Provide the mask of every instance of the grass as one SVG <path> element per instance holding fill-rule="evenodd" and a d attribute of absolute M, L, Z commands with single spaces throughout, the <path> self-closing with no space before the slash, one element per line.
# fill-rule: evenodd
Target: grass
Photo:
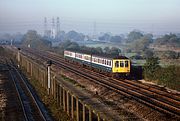
<path fill-rule="evenodd" d="M 86 87 L 80 84 L 76 81 L 67 77 L 63 75 L 61 75 L 62 79 L 71 83 L 77 87 L 84 88 Z"/>

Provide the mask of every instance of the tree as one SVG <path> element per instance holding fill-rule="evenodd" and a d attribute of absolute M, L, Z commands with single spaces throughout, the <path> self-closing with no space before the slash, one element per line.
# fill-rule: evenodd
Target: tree
<path fill-rule="evenodd" d="M 66 48 L 70 49 L 79 50 L 80 49 L 79 45 L 75 42 L 71 42 L 69 46 Z"/>
<path fill-rule="evenodd" d="M 122 39 L 120 36 L 112 36 L 110 39 L 111 42 L 116 42 L 121 43 Z"/>
<path fill-rule="evenodd" d="M 111 37 L 112 36 L 107 33 L 105 33 L 105 34 L 97 39 L 104 41 L 109 41 Z"/>
<path fill-rule="evenodd" d="M 95 49 L 98 54 L 102 54 L 103 52 L 102 48 L 100 47 L 96 47 Z"/>
<path fill-rule="evenodd" d="M 65 36 L 65 38 L 73 41 L 83 41 L 85 37 L 84 35 L 75 31 L 69 31 Z"/>
<path fill-rule="evenodd" d="M 109 54 L 110 52 L 110 48 L 109 47 L 105 47 L 104 49 L 105 53 Z"/>
<path fill-rule="evenodd" d="M 177 35 L 173 34 L 167 34 L 162 37 L 156 39 L 155 44 L 160 45 L 160 46 L 163 45 L 175 47 L 180 47 L 180 39 Z"/>
<path fill-rule="evenodd" d="M 159 61 L 158 58 L 152 57 L 150 59 L 149 57 L 146 61 L 146 63 L 145 63 L 143 68 L 144 74 L 145 79 L 150 80 L 156 80 L 157 78 L 157 73 L 156 73 L 160 67 L 159 65 Z"/>
<path fill-rule="evenodd" d="M 35 30 L 29 30 L 24 36 L 22 40 L 22 45 L 27 46 L 31 45 L 30 46 L 31 48 L 40 49 L 47 49 L 51 47 L 51 42 L 45 39 L 43 39 L 40 35 L 39 36 Z"/>
<path fill-rule="evenodd" d="M 121 54 L 121 50 L 115 47 L 112 47 L 110 50 L 110 54 L 113 55 L 118 56 L 119 54 L 120 52 Z"/>
<path fill-rule="evenodd" d="M 142 38 L 136 40 L 130 44 L 130 49 L 133 50 L 135 51 L 133 52 L 138 52 L 139 53 L 143 52 L 147 49 L 149 45 L 152 41 L 152 38 L 148 36 L 145 36 L 141 37 Z"/>
<path fill-rule="evenodd" d="M 142 36 L 143 38 L 143 34 L 141 32 L 135 31 L 133 31 L 129 33 L 127 37 L 128 37 L 127 40 L 127 42 L 132 42 L 136 40 L 141 38 Z"/>

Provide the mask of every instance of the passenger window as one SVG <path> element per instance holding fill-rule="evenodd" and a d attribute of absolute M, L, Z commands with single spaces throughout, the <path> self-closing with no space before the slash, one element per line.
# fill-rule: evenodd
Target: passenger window
<path fill-rule="evenodd" d="M 120 61 L 120 67 L 124 67 L 124 62 L 122 61 Z"/>
<path fill-rule="evenodd" d="M 118 69 L 119 65 L 119 61 L 116 61 L 115 63 L 115 67 L 117 67 Z"/>
<path fill-rule="evenodd" d="M 109 66 L 111 66 L 111 61 L 109 61 Z"/>
<path fill-rule="evenodd" d="M 128 61 L 125 61 L 125 67 L 128 67 L 129 66 Z"/>

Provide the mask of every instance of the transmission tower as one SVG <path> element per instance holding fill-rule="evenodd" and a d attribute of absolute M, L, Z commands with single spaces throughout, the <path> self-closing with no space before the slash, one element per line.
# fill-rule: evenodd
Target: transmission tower
<path fill-rule="evenodd" d="M 53 17 L 52 19 L 52 23 L 51 34 L 51 38 L 55 39 L 55 33 L 56 35 L 55 28 L 55 22 Z"/>
<path fill-rule="evenodd" d="M 60 22 L 59 17 L 57 17 L 56 26 L 56 38 L 59 38 L 60 32 Z"/>
<path fill-rule="evenodd" d="M 47 18 L 45 16 L 44 21 L 44 36 L 47 36 Z"/>

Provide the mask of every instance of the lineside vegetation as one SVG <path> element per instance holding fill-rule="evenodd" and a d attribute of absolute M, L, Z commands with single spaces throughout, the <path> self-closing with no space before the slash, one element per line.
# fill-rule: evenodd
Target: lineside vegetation
<path fill-rule="evenodd" d="M 143 73 L 144 77 L 145 80 L 154 81 L 158 84 L 160 84 L 168 87 L 172 89 L 174 89 L 180 91 L 180 66 L 171 65 L 166 67 L 162 67 L 159 65 L 159 61 L 158 58 L 152 57 L 147 59 L 143 69 Z"/>

